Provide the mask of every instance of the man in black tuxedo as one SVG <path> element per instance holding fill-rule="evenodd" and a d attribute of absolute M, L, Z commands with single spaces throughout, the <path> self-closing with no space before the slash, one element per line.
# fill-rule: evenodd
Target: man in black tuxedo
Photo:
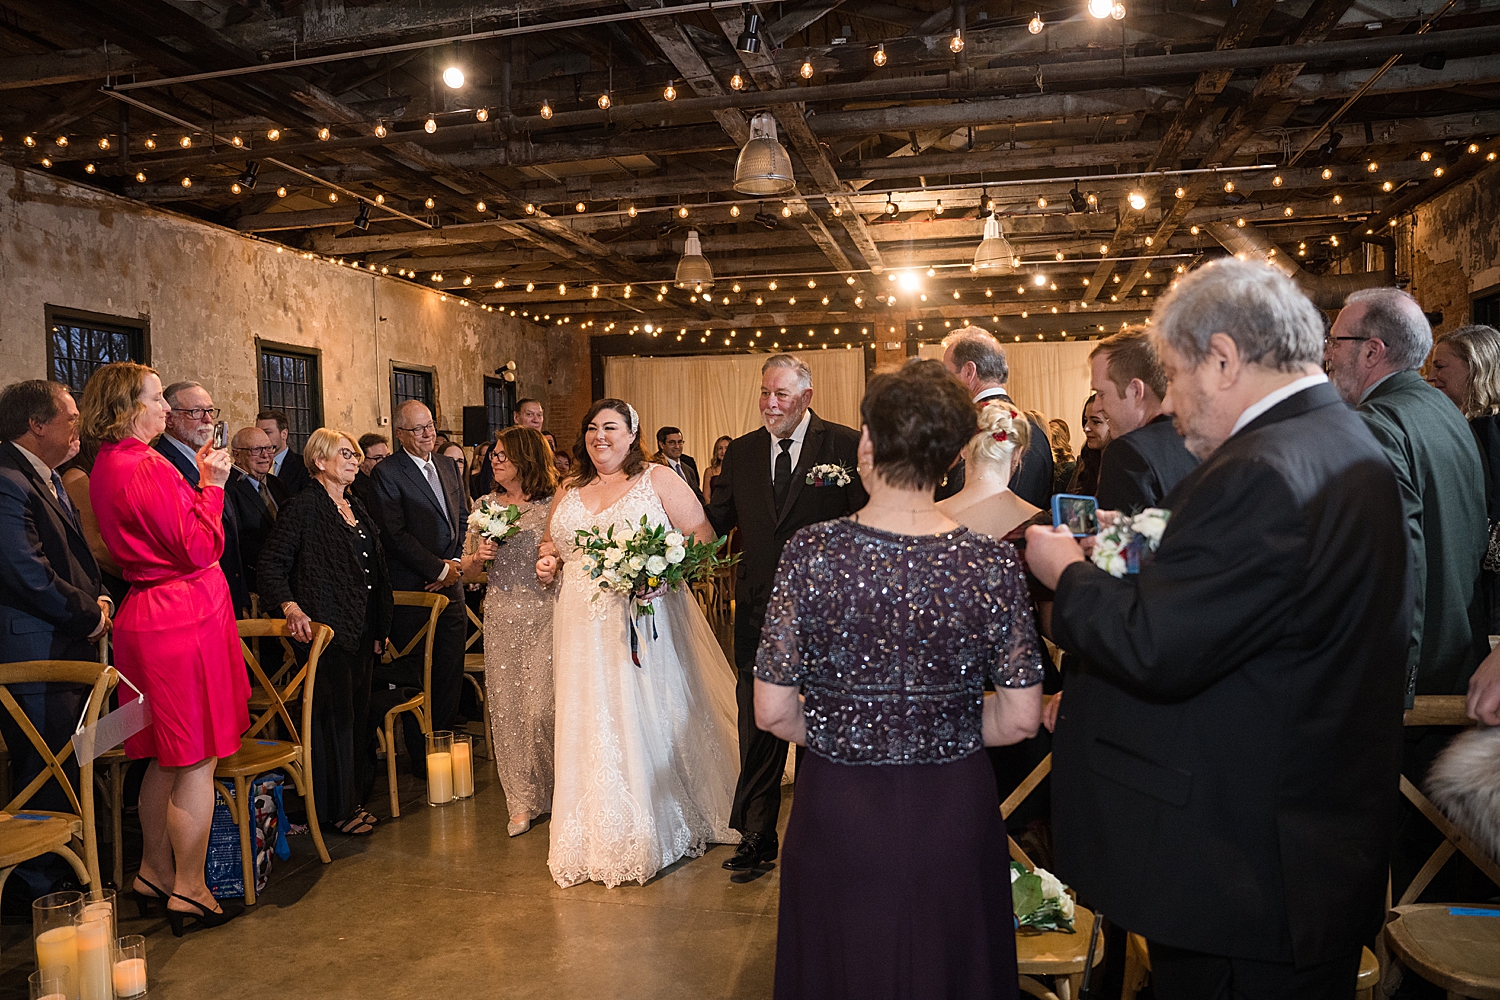
<path fill-rule="evenodd" d="M 1171 416 L 1162 412 L 1162 399 L 1167 390 L 1165 371 L 1144 328 L 1124 331 L 1102 339 L 1090 354 L 1092 388 L 1110 427 L 1111 440 L 1103 452 L 1096 492 L 1099 509 L 1134 514 L 1146 508 L 1159 507 L 1168 493 L 1198 465 L 1198 460 L 1189 452 L 1174 427 Z"/>
<path fill-rule="evenodd" d="M 824 421 L 809 409 L 813 394 L 811 371 L 792 355 L 777 354 L 763 364 L 759 407 L 764 426 L 730 442 L 707 511 L 712 526 L 722 536 L 737 526 L 741 533 L 741 559 L 737 571 L 735 599 L 735 651 L 741 768 L 729 825 L 742 833 L 742 843 L 724 867 L 733 871 L 747 870 L 776 859 L 779 846 L 776 829 L 788 743 L 756 727 L 754 709 L 754 664 L 764 618 L 783 546 L 799 528 L 848 515 L 864 506 L 869 498 L 856 473 L 859 433 L 852 428 Z M 846 486 L 808 484 L 809 470 L 818 465 L 839 465 L 851 479 Z"/>
<path fill-rule="evenodd" d="M 256 572 L 260 550 L 271 531 L 280 508 L 290 500 L 290 495 L 279 478 L 270 472 L 271 462 L 275 447 L 265 433 L 253 425 L 237 431 L 231 443 L 231 457 L 234 463 L 234 472 L 225 488 L 228 501 L 234 506 L 239 526 L 239 544 L 242 566 L 247 587 L 252 594 L 257 593 Z"/>
<path fill-rule="evenodd" d="M 302 454 L 289 447 L 289 420 L 286 414 L 277 410 L 264 410 L 257 414 L 256 426 L 266 434 L 276 449 L 271 465 L 271 473 L 281 480 L 289 495 L 294 496 L 312 482 Z"/>
<path fill-rule="evenodd" d="M 1412 605 L 1408 548 L 1396 479 L 1372 434 L 1339 397 L 1321 370 L 1323 330 L 1320 314 L 1287 277 L 1262 263 L 1225 259 L 1188 274 L 1158 304 L 1151 329 L 1170 382 L 1164 405 L 1202 463 L 1165 498 L 1171 514 L 1158 550 L 1136 576 L 1117 579 L 1091 565 L 1066 531 L 1033 526 L 1027 533 L 1029 567 L 1056 595 L 1051 624 L 1058 644 L 1081 655 L 1056 722 L 1052 779 L 1056 870 L 1089 904 L 1150 942 L 1153 988 L 1158 998 L 1353 998 L 1361 947 L 1380 929 L 1402 743 L 1402 686 Z"/>
<path fill-rule="evenodd" d="M 170 407 L 166 430 L 154 443 L 153 447 L 174 465 L 196 491 L 201 475 L 196 462 L 196 451 L 212 441 L 215 422 L 220 413 L 207 389 L 197 381 L 179 381 L 168 386 L 163 393 Z M 241 528 L 234 504 L 224 503 L 222 515 L 225 538 L 220 564 L 228 584 L 236 617 L 247 618 L 250 610 L 250 591 L 245 579 L 239 541 Z"/>
<path fill-rule="evenodd" d="M 380 527 L 392 587 L 396 590 L 441 592 L 450 601 L 437 623 L 432 662 L 430 719 L 434 730 L 452 730 L 458 713 L 463 675 L 466 615 L 460 565 L 468 514 L 467 494 L 454 460 L 435 453 L 436 431 L 431 411 L 419 401 L 407 400 L 397 411 L 393 425 L 401 450 L 378 463 L 373 474 L 377 502 L 374 513 Z M 391 663 L 376 665 L 376 680 L 407 688 L 422 688 L 422 644 L 411 655 Z M 390 636 L 400 649 L 428 620 L 425 609 L 397 606 Z M 425 777 L 425 737 L 414 724 L 403 727 L 415 774 Z"/>
<path fill-rule="evenodd" d="M 658 447 L 656 460 L 670 468 L 689 485 L 700 504 L 704 503 L 699 472 L 695 459 L 691 456 L 684 454 L 685 440 L 683 433 L 679 428 L 669 426 L 658 429 L 656 437 Z"/>
<path fill-rule="evenodd" d="M 943 339 L 943 366 L 968 388 L 976 405 L 992 400 L 999 400 L 1018 410 L 1019 406 L 1009 397 L 1004 388 L 1009 376 L 1008 363 L 1003 349 L 993 335 L 980 327 L 968 326 L 955 331 Z M 1030 436 L 1028 447 L 1010 482 L 1010 489 L 1015 495 L 1037 507 L 1048 509 L 1053 491 L 1054 463 L 1050 437 L 1046 428 L 1029 416 Z M 953 468 L 934 495 L 940 500 L 956 494 L 964 485 L 964 466 L 961 459 Z"/>
<path fill-rule="evenodd" d="M 113 606 L 102 585 L 102 576 L 81 529 L 78 515 L 54 470 L 78 452 L 78 410 L 65 385 L 31 379 L 9 385 L 0 394 L 0 484 L 0 663 L 53 659 L 95 661 L 99 655 L 94 645 L 110 626 Z M 10 690 L 54 754 L 68 742 L 81 713 L 88 690 L 76 685 L 35 683 L 11 686 Z M 8 712 L 0 711 L 0 733 L 9 751 L 12 789 L 18 791 L 44 770 L 43 758 Z M 21 865 L 14 874 L 33 897 L 52 891 L 57 878 L 65 878 L 72 869 L 52 856 Z M 73 811 L 58 783 L 47 782 L 27 804 L 28 809 Z M 76 788 L 79 772 L 73 757 L 63 766 Z"/>

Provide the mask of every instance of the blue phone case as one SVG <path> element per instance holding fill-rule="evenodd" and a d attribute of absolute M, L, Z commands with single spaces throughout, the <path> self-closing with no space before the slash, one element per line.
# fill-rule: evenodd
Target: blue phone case
<path fill-rule="evenodd" d="M 1078 500 L 1087 501 L 1093 513 L 1095 526 L 1097 527 L 1097 502 L 1094 497 L 1079 495 L 1057 494 L 1052 497 L 1052 522 L 1054 526 L 1062 526 L 1064 522 L 1061 501 L 1070 500 Z M 1078 538 L 1087 537 L 1095 532 L 1086 532 L 1082 533 L 1074 532 L 1073 537 Z"/>

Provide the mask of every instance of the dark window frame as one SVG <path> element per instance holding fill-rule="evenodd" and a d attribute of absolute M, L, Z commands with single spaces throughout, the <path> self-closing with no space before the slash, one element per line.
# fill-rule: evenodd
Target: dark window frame
<path fill-rule="evenodd" d="M 388 377 L 391 407 L 390 411 L 393 427 L 400 404 L 409 398 L 417 398 L 426 405 L 432 413 L 435 425 L 441 427 L 437 404 L 439 389 L 436 367 L 392 360 L 389 365 Z M 397 374 L 425 376 L 429 396 L 428 400 L 417 397 L 398 397 L 397 388 Z"/>
<path fill-rule="evenodd" d="M 513 381 L 507 381 L 502 377 L 486 375 L 483 380 L 484 396 L 488 429 L 492 440 L 497 433 L 514 423 L 516 403 L 518 398 L 517 383 Z M 501 416 L 497 419 L 496 408 L 491 404 L 490 393 L 492 389 L 498 389 L 504 397 L 501 407 Z"/>
<path fill-rule="evenodd" d="M 149 366 L 151 362 L 150 320 L 148 316 L 127 317 L 104 314 L 45 303 L 44 308 L 45 378 L 69 384 L 66 379 L 58 379 L 56 369 L 57 358 L 53 336 L 54 327 L 71 325 L 121 333 L 135 338 L 139 356 L 129 359 Z M 71 389 L 75 396 L 81 395 L 82 387 Z"/>
<path fill-rule="evenodd" d="M 1476 293 L 1471 294 L 1469 322 L 1473 324 L 1482 324 L 1500 328 L 1500 285 L 1494 285 Z"/>
<path fill-rule="evenodd" d="M 257 395 L 260 410 L 279 410 L 287 413 L 292 422 L 289 444 L 292 449 L 302 451 L 311 432 L 324 424 L 322 372 L 322 353 L 320 349 L 255 338 Z M 265 375 L 265 354 L 276 356 L 300 358 L 309 362 L 308 394 L 309 398 L 308 419 L 309 425 L 305 433 L 296 428 L 295 407 L 289 407 L 283 402 L 270 400 Z"/>

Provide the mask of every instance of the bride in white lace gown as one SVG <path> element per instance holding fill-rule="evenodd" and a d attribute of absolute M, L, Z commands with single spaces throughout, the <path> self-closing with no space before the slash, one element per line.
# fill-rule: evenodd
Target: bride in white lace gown
<path fill-rule="evenodd" d="M 574 540 L 578 529 L 638 526 L 642 516 L 702 540 L 714 537 L 701 507 L 685 482 L 666 467 L 647 464 L 639 447 L 638 418 L 626 402 L 601 399 L 586 418 L 583 454 L 555 499 L 537 576 L 546 584 L 560 571 L 559 595 L 554 617 L 554 666 L 556 701 L 555 774 L 548 867 L 562 887 L 595 880 L 611 887 L 632 880 L 642 883 L 680 858 L 700 856 L 711 843 L 738 843 L 727 823 L 739 767 L 734 674 L 693 596 L 685 589 L 655 599 L 655 616 L 639 619 L 639 667 L 632 661 L 626 600 L 600 591 L 583 566 Z"/>

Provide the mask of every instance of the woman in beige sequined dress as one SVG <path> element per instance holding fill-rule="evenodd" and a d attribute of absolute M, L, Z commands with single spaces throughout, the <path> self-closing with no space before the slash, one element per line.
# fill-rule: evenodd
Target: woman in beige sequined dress
<path fill-rule="evenodd" d="M 485 561 L 490 561 L 483 615 L 486 698 L 493 754 L 508 807 L 510 837 L 525 833 L 535 818 L 551 811 L 554 769 L 553 592 L 539 585 L 535 571 L 539 544 L 547 525 L 549 504 L 558 482 L 550 451 L 539 431 L 517 425 L 501 432 L 490 458 L 495 487 L 485 498 L 503 505 L 514 504 L 520 509 L 519 530 L 502 544 L 483 539 L 471 528 L 467 537 L 464 568 L 467 579 L 483 579 Z"/>

